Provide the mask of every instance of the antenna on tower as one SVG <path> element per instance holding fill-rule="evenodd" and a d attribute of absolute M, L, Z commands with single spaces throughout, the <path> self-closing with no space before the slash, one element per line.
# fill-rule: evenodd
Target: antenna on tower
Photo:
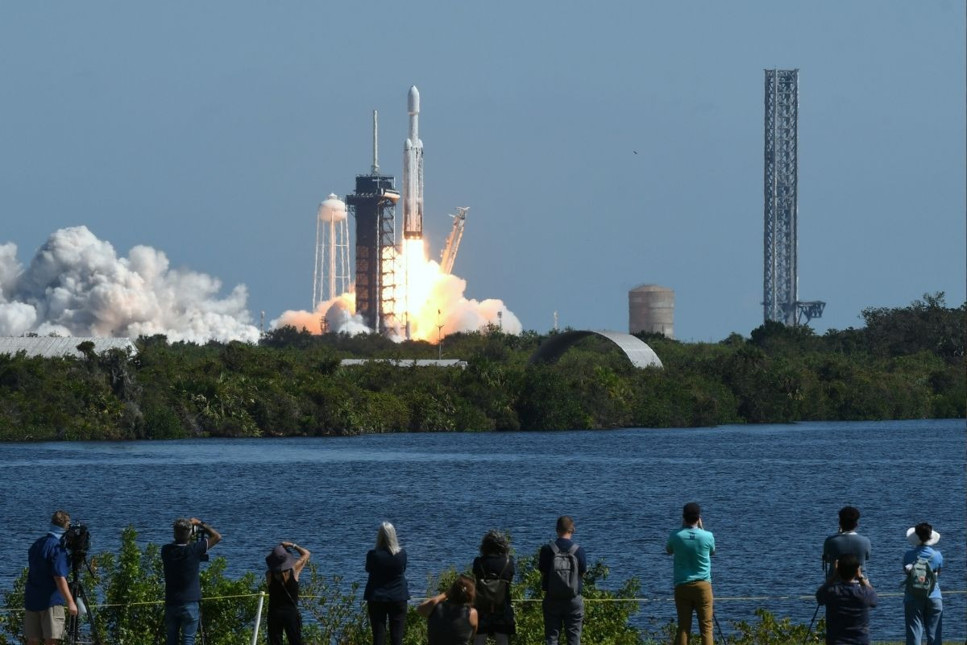
<path fill-rule="evenodd" d="M 372 175 L 379 175 L 378 150 L 378 114 L 377 110 L 373 110 L 373 154 Z"/>

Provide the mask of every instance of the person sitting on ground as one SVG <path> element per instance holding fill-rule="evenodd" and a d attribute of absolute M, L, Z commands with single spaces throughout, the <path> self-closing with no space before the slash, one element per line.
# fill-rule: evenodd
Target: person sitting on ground
<path fill-rule="evenodd" d="M 826 645 L 866 645 L 870 644 L 869 623 L 869 609 L 877 605 L 877 596 L 869 582 L 861 572 L 858 558 L 851 553 L 841 557 L 835 564 L 835 575 L 817 590 L 816 597 L 818 603 L 826 606 Z"/>
<path fill-rule="evenodd" d="M 447 592 L 439 594 L 424 601 L 417 609 L 418 614 L 427 618 L 428 638 L 428 645 L 470 645 L 474 638 L 478 627 L 478 611 L 472 607 L 475 596 L 475 583 L 469 576 L 459 575 Z"/>
<path fill-rule="evenodd" d="M 299 588 L 299 576 L 312 554 L 306 549 L 292 542 L 280 542 L 265 559 L 268 568 L 266 575 L 269 603 L 267 626 L 269 645 L 283 645 L 283 631 L 290 645 L 302 645 L 301 626 L 301 616 L 298 608 Z M 296 551 L 300 557 L 294 556 L 288 549 Z"/>
<path fill-rule="evenodd" d="M 497 645 L 509 645 L 509 636 L 515 634 L 515 618 L 511 601 L 510 586 L 515 574 L 515 565 L 506 536 L 499 531 L 491 530 L 485 534 L 480 546 L 480 556 L 474 559 L 472 569 L 476 582 L 476 593 L 475 606 L 479 615 L 479 626 L 474 645 L 485 645 L 489 634 Z"/>

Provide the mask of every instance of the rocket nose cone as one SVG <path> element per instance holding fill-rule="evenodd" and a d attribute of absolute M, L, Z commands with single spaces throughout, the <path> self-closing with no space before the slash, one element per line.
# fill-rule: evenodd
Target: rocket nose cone
<path fill-rule="evenodd" d="M 408 93 L 408 112 L 411 114 L 419 113 L 420 109 L 420 97 L 419 92 L 416 86 L 411 86 Z"/>

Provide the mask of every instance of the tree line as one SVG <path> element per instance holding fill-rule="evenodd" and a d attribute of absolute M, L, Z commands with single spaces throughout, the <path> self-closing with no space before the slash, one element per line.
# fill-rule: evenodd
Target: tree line
<path fill-rule="evenodd" d="M 442 356 L 466 360 L 466 368 L 399 366 L 384 361 L 341 367 L 343 358 L 436 359 L 440 348 L 421 341 L 396 343 L 377 335 L 315 335 L 288 327 L 268 332 L 259 343 L 170 343 L 163 335 L 137 338 L 134 356 L 117 350 L 96 353 L 91 343 L 80 344 L 81 358 L 47 358 L 0 355 L 0 441 L 160 439 L 204 437 L 315 436 L 391 432 L 598 429 L 622 427 L 689 427 L 741 423 L 965 417 L 964 339 L 967 304 L 949 308 L 941 292 L 898 308 L 867 308 L 861 314 L 864 326 L 816 334 L 810 327 L 766 323 L 745 336 L 735 333 L 717 343 L 682 343 L 657 335 L 640 335 L 660 356 L 664 368 L 635 369 L 611 342 L 593 336 L 579 342 L 554 364 L 530 364 L 531 355 L 548 336 L 530 332 L 510 336 L 493 327 L 476 333 L 457 333 L 443 338 Z"/>

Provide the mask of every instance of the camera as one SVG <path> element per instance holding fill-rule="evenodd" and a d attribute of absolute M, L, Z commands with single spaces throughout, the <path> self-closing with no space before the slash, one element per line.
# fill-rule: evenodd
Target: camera
<path fill-rule="evenodd" d="M 62 542 L 65 548 L 73 554 L 81 556 L 85 555 L 90 549 L 91 541 L 91 537 L 87 527 L 81 523 L 71 523 L 62 537 Z"/>
<path fill-rule="evenodd" d="M 191 529 L 189 540 L 193 542 L 207 537 L 209 533 L 201 524 L 192 524 Z"/>

